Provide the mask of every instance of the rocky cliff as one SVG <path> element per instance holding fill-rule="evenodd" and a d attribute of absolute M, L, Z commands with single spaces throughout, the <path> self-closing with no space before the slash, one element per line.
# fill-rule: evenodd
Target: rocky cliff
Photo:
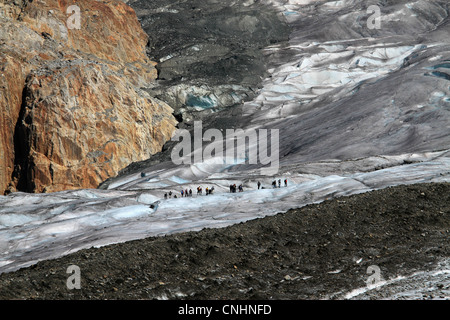
<path fill-rule="evenodd" d="M 141 89 L 153 81 L 157 75 L 155 64 L 146 57 L 145 50 L 149 38 L 141 28 L 133 9 L 119 1 L 82 1 L 53 0 L 37 1 L 0 0 L 0 131 L 0 194 L 17 190 L 33 192 L 50 192 L 69 189 L 97 187 L 100 182 L 115 174 L 131 162 L 142 160 L 161 150 L 164 143 L 171 138 L 176 122 L 172 115 L 173 109 L 166 104 L 150 96 Z"/>

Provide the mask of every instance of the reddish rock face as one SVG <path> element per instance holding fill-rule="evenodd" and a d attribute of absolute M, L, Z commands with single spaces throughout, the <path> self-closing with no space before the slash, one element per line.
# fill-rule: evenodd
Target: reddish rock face
<path fill-rule="evenodd" d="M 11 179 L 11 176 L 14 170 L 14 134 L 15 128 L 21 109 L 22 93 L 25 80 L 23 69 L 20 62 L 10 56 L 0 55 L 0 195 L 4 192 Z"/>
<path fill-rule="evenodd" d="M 8 0 L 0 0 L 0 113 L 0 193 L 21 190 L 32 192 L 49 192 L 79 188 L 94 188 L 105 179 L 115 175 L 131 162 L 143 160 L 160 150 L 165 142 L 170 139 L 175 129 L 176 121 L 172 115 L 173 110 L 166 104 L 151 97 L 141 89 L 156 78 L 155 64 L 149 60 L 145 54 L 147 36 L 141 28 L 133 10 L 120 1 L 72 1 L 60 0 L 34 1 L 25 6 L 19 7 Z M 67 20 L 73 13 L 66 13 L 67 7 L 73 3 L 80 8 L 80 29 L 67 29 Z"/>
<path fill-rule="evenodd" d="M 103 59 L 109 61 L 125 63 L 132 63 L 136 62 L 145 63 L 150 62 L 145 54 L 145 47 L 149 38 L 142 29 L 132 8 L 120 1 L 109 0 L 105 1 L 79 0 L 42 0 L 32 2 L 26 6 L 21 18 L 30 29 L 40 33 L 44 33 L 53 40 L 75 50 L 94 55 L 98 59 Z M 75 4 L 79 9 L 79 29 L 73 27 L 74 17 L 77 12 L 67 9 Z"/>

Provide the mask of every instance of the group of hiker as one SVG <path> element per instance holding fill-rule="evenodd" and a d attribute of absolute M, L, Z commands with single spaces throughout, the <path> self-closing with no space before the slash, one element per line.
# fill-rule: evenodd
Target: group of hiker
<path fill-rule="evenodd" d="M 208 188 L 207 186 L 205 190 L 205 195 L 209 195 L 213 193 L 214 191 L 214 187 Z M 197 195 L 202 195 L 203 191 L 201 186 L 197 187 Z"/>
<path fill-rule="evenodd" d="M 237 184 L 230 184 L 229 189 L 230 189 L 230 193 L 236 193 L 237 191 L 242 192 L 244 191 L 242 183 L 238 186 L 235 185 Z M 186 190 L 181 190 L 181 197 L 192 197 L 193 192 L 192 189 L 184 189 Z M 271 183 L 273 188 L 277 188 L 277 184 L 279 189 L 280 187 L 281 189 L 281 179 L 277 179 L 279 180 L 275 180 Z M 204 195 L 209 195 L 213 194 L 214 190 L 214 187 L 208 188 L 208 186 L 205 190 L 206 194 Z M 170 190 L 169 193 L 165 193 L 164 195 L 164 199 L 172 198 L 173 193 Z M 197 195 L 201 195 L 203 194 L 203 190 L 201 186 L 197 186 Z M 257 186 L 258 190 L 262 188 L 263 190 L 264 188 L 259 180 L 257 184 Z M 284 186 L 287 187 L 288 183 L 287 179 L 284 179 Z M 173 198 L 178 198 L 177 195 L 174 195 Z"/>
<path fill-rule="evenodd" d="M 277 180 L 274 180 L 272 183 L 272 187 L 275 188 L 277 188 Z M 278 179 L 278 188 L 281 188 L 281 179 Z M 285 187 L 287 187 L 287 179 L 285 179 L 284 182 Z"/>
<path fill-rule="evenodd" d="M 243 192 L 243 185 L 241 184 L 237 187 L 236 188 L 236 184 L 233 184 L 229 186 L 230 190 L 230 193 L 236 193 L 236 192 L 238 188 L 239 192 Z"/>
<path fill-rule="evenodd" d="M 189 190 L 189 192 L 186 190 L 182 190 L 181 193 L 181 197 L 185 197 L 192 196 L 192 190 Z M 173 195 L 172 191 L 169 191 L 169 193 L 165 193 L 164 195 L 164 199 L 172 198 L 172 194 Z M 175 194 L 173 197 L 173 198 L 177 198 L 179 197 Z"/>
<path fill-rule="evenodd" d="M 277 188 L 277 182 L 278 184 L 278 188 L 281 188 L 281 179 L 277 179 L 279 180 L 274 180 L 272 183 L 272 188 Z M 265 188 L 261 186 L 261 182 L 259 180 L 257 183 L 258 191 L 260 188 L 264 188 L 263 189 Z M 287 179 L 284 179 L 284 186 L 287 187 L 288 183 Z"/>
<path fill-rule="evenodd" d="M 180 193 L 181 197 L 181 198 L 186 197 L 192 197 L 193 193 L 192 189 L 187 189 L 183 190 L 183 188 Z M 214 191 L 214 187 L 208 188 L 208 187 L 205 189 L 206 195 L 211 195 Z M 173 195 L 172 191 L 168 191 L 170 192 L 164 194 L 164 199 L 172 198 L 172 194 Z M 202 195 L 203 191 L 202 187 L 200 186 L 198 187 L 197 188 L 197 195 Z M 175 194 L 173 197 L 173 198 L 177 198 L 179 197 Z"/>

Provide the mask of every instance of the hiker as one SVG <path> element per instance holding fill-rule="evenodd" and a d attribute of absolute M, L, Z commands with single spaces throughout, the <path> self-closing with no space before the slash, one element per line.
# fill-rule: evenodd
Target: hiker
<path fill-rule="evenodd" d="M 211 187 L 209 191 L 210 194 L 212 194 L 214 190 L 214 187 Z"/>
<path fill-rule="evenodd" d="M 278 179 L 278 188 L 281 188 L 281 179 Z"/>
<path fill-rule="evenodd" d="M 184 194 L 184 190 L 181 190 L 181 196 L 182 198 Z"/>
<path fill-rule="evenodd" d="M 141 177 L 145 177 L 145 173 L 143 172 L 141 172 Z"/>
<path fill-rule="evenodd" d="M 285 187 L 287 187 L 287 179 L 284 180 Z"/>
<path fill-rule="evenodd" d="M 172 191 L 170 191 L 169 194 L 169 198 L 173 197 L 172 196 Z"/>
<path fill-rule="evenodd" d="M 241 183 L 238 188 L 239 188 L 239 192 L 243 192 L 243 187 Z"/>
<path fill-rule="evenodd" d="M 272 187 L 275 188 L 276 188 L 276 181 L 275 179 L 272 183 Z"/>
<path fill-rule="evenodd" d="M 257 183 L 258 191 L 260 189 L 261 185 L 260 181 L 258 181 Z"/>
<path fill-rule="evenodd" d="M 188 197 L 188 191 L 189 190 L 185 189 L 185 197 Z"/>
<path fill-rule="evenodd" d="M 210 194 L 209 193 L 209 189 L 207 186 L 205 190 L 206 191 L 206 195 Z"/>
<path fill-rule="evenodd" d="M 192 189 L 190 189 L 189 192 L 189 196 L 192 197 Z"/>
<path fill-rule="evenodd" d="M 168 194 L 166 192 L 164 195 L 164 199 L 167 199 L 168 198 Z"/>

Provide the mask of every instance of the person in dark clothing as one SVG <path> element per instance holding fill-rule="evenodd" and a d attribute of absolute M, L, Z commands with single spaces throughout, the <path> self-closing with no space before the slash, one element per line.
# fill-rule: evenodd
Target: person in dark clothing
<path fill-rule="evenodd" d="M 189 192 L 189 196 L 192 197 L 192 189 L 190 189 Z"/>
<path fill-rule="evenodd" d="M 169 198 L 173 197 L 172 196 L 172 191 L 169 191 Z"/>
<path fill-rule="evenodd" d="M 285 187 L 287 187 L 287 179 L 284 180 Z"/>
<path fill-rule="evenodd" d="M 168 198 L 168 194 L 166 192 L 164 195 L 164 199 L 167 199 Z"/>
<path fill-rule="evenodd" d="M 261 185 L 260 181 L 257 182 L 258 190 L 259 190 L 261 186 Z"/>
<path fill-rule="evenodd" d="M 278 179 L 278 188 L 281 188 L 281 179 Z"/>
<path fill-rule="evenodd" d="M 275 179 L 272 183 L 272 187 L 275 188 L 276 188 L 276 181 Z"/>

